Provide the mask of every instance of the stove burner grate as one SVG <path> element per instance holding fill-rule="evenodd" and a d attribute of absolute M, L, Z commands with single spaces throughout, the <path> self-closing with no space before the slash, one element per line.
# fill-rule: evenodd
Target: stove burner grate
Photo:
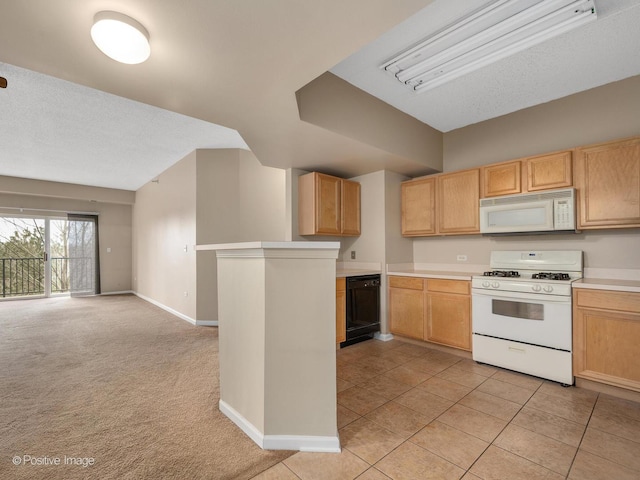
<path fill-rule="evenodd" d="M 532 279 L 536 279 L 557 280 L 570 280 L 570 276 L 568 273 L 550 272 L 539 272 L 541 273 L 536 273 L 532 275 Z"/>
<path fill-rule="evenodd" d="M 518 271 L 503 271 L 496 270 L 492 271 L 488 271 L 483 273 L 483 276 L 487 276 L 506 277 L 520 277 L 520 275 Z"/>

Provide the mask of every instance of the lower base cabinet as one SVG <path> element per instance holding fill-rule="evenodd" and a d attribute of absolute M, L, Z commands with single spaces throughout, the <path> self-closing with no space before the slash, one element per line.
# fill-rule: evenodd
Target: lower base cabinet
<path fill-rule="evenodd" d="M 638 357 L 640 350 L 640 293 L 600 290 L 575 289 L 573 295 L 573 376 L 640 392 L 640 364 Z"/>
<path fill-rule="evenodd" d="M 409 277 L 389 276 L 389 301 L 390 331 L 395 334 L 415 339 L 428 341 L 469 351 L 471 350 L 471 313 L 470 282 L 465 280 L 427 279 Z"/>
<path fill-rule="evenodd" d="M 420 340 L 423 340 L 424 334 L 424 306 L 423 279 L 419 278 L 403 277 L 395 277 L 389 277 L 389 309 L 390 331 L 396 334 Z"/>
<path fill-rule="evenodd" d="M 346 341 L 346 278 L 337 278 L 336 281 L 336 344 Z"/>

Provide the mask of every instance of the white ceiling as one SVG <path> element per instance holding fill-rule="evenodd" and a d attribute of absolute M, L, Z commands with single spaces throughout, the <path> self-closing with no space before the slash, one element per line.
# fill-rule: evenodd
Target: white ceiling
<path fill-rule="evenodd" d="M 0 110 L 5 123 L 0 130 L 0 175 L 25 177 L 77 184 L 135 190 L 197 148 L 249 148 L 237 131 L 179 114 L 7 64 L 0 64 L 0 75 L 10 78 L 7 92 L 0 91 Z"/>
<path fill-rule="evenodd" d="M 609 83 L 640 74 L 640 0 L 595 0 L 597 21 L 530 48 L 522 52 L 424 93 L 417 93 L 407 88 L 379 68 L 385 61 L 447 26 L 455 20 L 495 0 L 437 0 L 331 69 L 333 73 L 361 89 L 442 132 L 446 132 Z"/>
<path fill-rule="evenodd" d="M 0 0 L 0 74 L 8 79 L 8 89 L 0 89 L 0 174 L 134 190 L 197 148 L 250 148 L 263 164 L 283 168 L 324 169 L 352 177 L 384 168 L 408 174 L 426 166 L 299 120 L 295 92 L 327 70 L 440 131 L 445 132 L 640 73 L 640 0 L 596 0 L 598 21 L 426 93 L 413 94 L 378 68 L 384 60 L 489 0 L 246 0 L 240 3 L 217 0 L 189 0 L 185 2 L 162 0 L 31 0 L 26 2 Z M 134 66 L 116 64 L 97 50 L 88 37 L 93 15 L 100 10 L 116 10 L 138 19 L 151 34 L 152 56 L 146 63 Z"/>

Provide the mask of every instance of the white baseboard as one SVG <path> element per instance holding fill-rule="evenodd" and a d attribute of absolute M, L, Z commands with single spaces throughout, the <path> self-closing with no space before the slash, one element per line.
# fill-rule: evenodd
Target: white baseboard
<path fill-rule="evenodd" d="M 114 295 L 134 294 L 135 293 L 131 290 L 127 290 L 123 291 L 119 291 L 105 292 L 101 292 L 100 294 L 101 296 Z"/>
<path fill-rule="evenodd" d="M 308 452 L 341 453 L 340 444 L 338 435 L 334 436 L 313 436 L 291 435 L 265 435 L 232 407 L 222 400 L 219 400 L 219 409 L 224 414 L 260 447 L 266 450 L 294 450 Z"/>
<path fill-rule="evenodd" d="M 134 292 L 134 295 L 176 316 L 194 325 L 198 325 L 197 324 L 196 320 L 173 309 L 157 301 L 143 295 L 138 292 Z"/>
<path fill-rule="evenodd" d="M 130 292 L 142 299 L 182 319 L 194 325 L 199 326 L 218 326 L 218 320 L 196 320 L 150 298 L 137 292 Z"/>
<path fill-rule="evenodd" d="M 393 334 L 387 333 L 384 334 L 379 332 L 377 332 L 374 334 L 374 338 L 381 341 L 388 341 L 393 340 L 394 337 Z"/>
<path fill-rule="evenodd" d="M 218 321 L 216 320 L 196 320 L 196 325 L 199 326 L 213 326 L 217 327 L 218 325 Z"/>

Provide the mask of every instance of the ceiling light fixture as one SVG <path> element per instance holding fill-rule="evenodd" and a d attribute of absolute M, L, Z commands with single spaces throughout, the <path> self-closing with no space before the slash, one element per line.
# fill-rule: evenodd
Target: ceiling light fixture
<path fill-rule="evenodd" d="M 384 63 L 380 68 L 394 75 L 397 80 L 407 85 L 417 92 L 424 92 L 480 68 L 587 23 L 597 19 L 593 0 L 498 0 L 474 12 Z"/>
<path fill-rule="evenodd" d="M 109 11 L 103 11 L 96 14 L 94 18 L 94 23 L 91 29 L 91 37 L 98 48 L 106 55 L 119 62 L 127 64 L 136 64 L 144 62 L 150 55 L 149 35 L 146 29 L 138 22 L 132 18 L 120 13 Z"/>

